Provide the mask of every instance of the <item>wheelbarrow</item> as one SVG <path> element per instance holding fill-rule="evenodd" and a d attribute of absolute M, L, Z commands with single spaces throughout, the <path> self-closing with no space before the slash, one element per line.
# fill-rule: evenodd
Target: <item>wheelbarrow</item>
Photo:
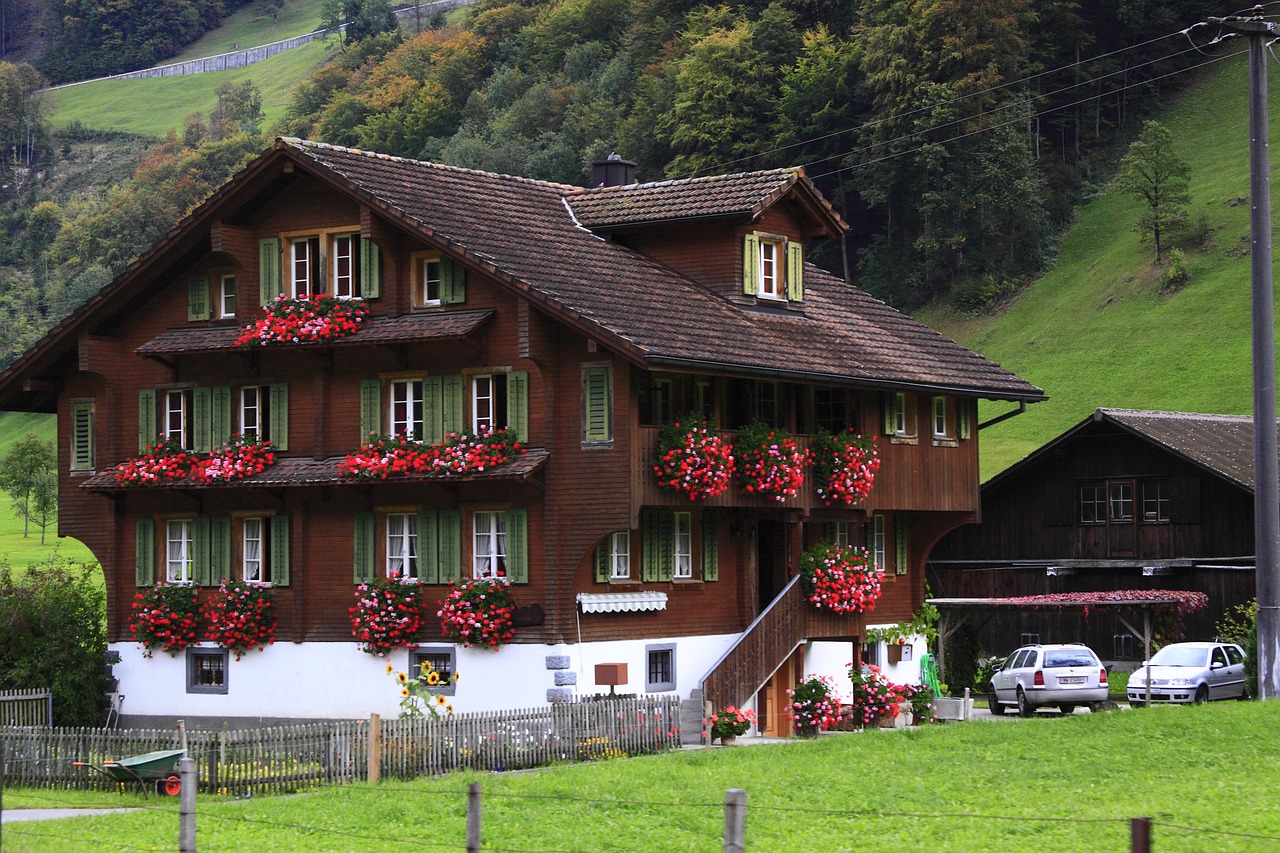
<path fill-rule="evenodd" d="M 181 781 L 176 769 L 177 761 L 187 752 L 182 749 L 151 752 L 127 758 L 105 761 L 100 765 L 84 762 L 72 762 L 73 766 L 87 767 L 121 784 L 136 784 L 146 798 L 151 787 L 160 796 L 177 796 L 181 789 Z"/>

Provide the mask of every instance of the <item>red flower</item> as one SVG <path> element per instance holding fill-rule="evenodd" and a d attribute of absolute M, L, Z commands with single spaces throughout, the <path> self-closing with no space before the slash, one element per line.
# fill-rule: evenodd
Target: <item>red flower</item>
<path fill-rule="evenodd" d="M 836 436 L 820 433 L 813 441 L 811 452 L 815 470 L 817 496 L 828 506 L 839 503 L 847 506 L 868 497 L 881 463 L 874 437 L 870 441 L 851 429 Z"/>
<path fill-rule="evenodd" d="M 154 650 L 159 649 L 173 655 L 184 649 L 196 639 L 198 593 L 195 587 L 183 585 L 171 585 L 161 582 L 134 597 L 128 626 L 132 639 L 143 647 L 145 657 L 151 657 Z"/>
<path fill-rule="evenodd" d="M 883 571 L 873 564 L 866 550 L 861 548 L 844 548 L 828 543 L 819 543 L 802 554 L 800 564 L 803 585 L 808 595 L 808 600 L 817 607 L 843 614 L 872 611 L 882 591 L 881 582 Z"/>
<path fill-rule="evenodd" d="M 514 635 L 513 615 L 515 606 L 509 595 L 510 580 L 506 578 L 485 578 L 465 582 L 459 585 L 450 583 L 450 590 L 445 599 L 439 602 L 440 608 L 436 615 L 442 619 L 442 633 L 461 641 L 465 646 L 480 645 L 496 648 L 510 640 Z"/>
<path fill-rule="evenodd" d="M 735 463 L 732 445 L 717 433 L 713 423 L 695 420 L 675 423 L 664 428 L 659 436 L 658 458 L 653 467 L 658 487 L 686 494 L 691 501 L 719 496 L 727 489 L 732 479 Z"/>
<path fill-rule="evenodd" d="M 362 299 L 340 299 L 322 294 L 313 294 L 307 297 L 292 299 L 280 296 L 264 308 L 265 317 L 246 327 L 234 343 L 239 347 L 283 343 L 307 343 L 337 339 L 358 331 L 367 318 L 369 310 Z"/>
<path fill-rule="evenodd" d="M 803 485 L 805 468 L 809 455 L 800 449 L 786 431 L 771 429 L 757 422 L 739 431 L 734 447 L 737 460 L 737 475 L 740 486 L 745 492 L 764 495 L 782 503 L 796 496 Z"/>
<path fill-rule="evenodd" d="M 358 586 L 355 593 L 356 602 L 349 610 L 353 637 L 361 643 L 363 651 L 381 657 L 398 648 L 413 644 L 413 639 L 421 627 L 421 615 L 416 587 L 404 584 L 397 576 L 386 579 L 377 579 Z"/>
<path fill-rule="evenodd" d="M 273 643 L 277 622 L 273 604 L 265 588 L 245 582 L 224 580 L 218 590 L 206 594 L 201 611 L 209 623 L 209 638 L 234 653 L 237 660 L 250 650 L 260 650 Z"/>

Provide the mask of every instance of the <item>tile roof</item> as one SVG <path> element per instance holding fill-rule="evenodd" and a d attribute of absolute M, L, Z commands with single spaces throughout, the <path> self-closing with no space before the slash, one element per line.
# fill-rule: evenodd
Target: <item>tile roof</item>
<path fill-rule="evenodd" d="M 598 194 L 579 188 L 428 163 L 293 139 L 282 139 L 277 144 L 293 156 L 345 181 L 373 206 L 421 233 L 426 238 L 477 263 L 548 310 L 572 317 L 633 357 L 654 365 L 670 364 L 894 386 L 923 386 L 1007 399 L 1042 399 L 1042 390 L 813 265 L 805 266 L 805 313 L 745 309 L 726 300 L 655 261 L 594 234 L 573 216 L 584 200 Z M 736 210 L 765 186 L 778 187 L 786 169 L 727 179 L 726 186 L 740 187 L 705 209 Z M 718 187 L 714 179 L 682 182 L 681 194 L 691 186 Z M 670 209 L 693 210 L 693 202 L 666 200 Z"/>
<path fill-rule="evenodd" d="M 369 484 L 366 479 L 339 477 L 337 466 L 346 458 L 340 456 L 320 460 L 298 457 L 280 457 L 275 465 L 256 475 L 231 483 L 208 484 L 190 483 L 175 484 L 168 488 L 184 490 L 190 489 L 213 490 L 235 487 L 255 486 L 262 487 L 302 486 L 320 484 L 341 484 L 356 485 Z M 405 476 L 396 478 L 396 482 L 463 482 L 525 480 L 544 466 L 550 455 L 546 449 L 530 449 L 508 463 L 483 471 L 460 476 Z M 80 483 L 80 487 L 87 490 L 101 492 L 132 491 L 151 487 L 129 487 L 118 485 L 112 472 L 108 470 L 96 474 Z"/>
<path fill-rule="evenodd" d="M 298 346 L 337 346 L 365 344 L 370 342 L 395 343 L 434 339 L 448 339 L 465 338 L 490 320 L 494 315 L 495 311 L 486 309 L 478 311 L 455 311 L 411 314 L 394 317 L 373 317 L 357 332 L 347 337 L 319 344 L 303 344 Z M 235 342 L 244 327 L 240 325 L 228 326 L 198 326 L 171 328 L 162 332 L 136 349 L 137 353 L 143 355 L 161 355 L 225 349 L 236 349 Z"/>
<path fill-rule="evenodd" d="M 1252 416 L 1203 414 L 1099 408 L 1095 416 L 1115 423 L 1131 432 L 1146 438 L 1252 492 L 1254 488 L 1254 428 Z"/>

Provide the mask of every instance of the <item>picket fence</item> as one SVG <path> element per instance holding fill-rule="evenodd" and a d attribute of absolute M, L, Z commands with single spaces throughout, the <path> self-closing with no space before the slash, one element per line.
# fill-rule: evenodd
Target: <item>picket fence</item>
<path fill-rule="evenodd" d="M 0 690 L 0 726 L 52 726 L 52 692 L 46 689 Z"/>
<path fill-rule="evenodd" d="M 462 768 L 495 771 L 529 768 L 556 762 L 608 758 L 680 748 L 679 701 L 675 696 L 557 704 L 542 708 L 430 718 L 380 720 L 376 727 L 367 720 L 343 720 L 230 731 L 186 731 L 187 751 L 196 761 L 200 791 L 234 793 L 283 793 L 368 779 L 371 730 L 379 730 L 377 772 L 382 776 L 405 778 L 443 773 Z M 102 767 L 103 762 L 148 752 L 180 748 L 182 733 L 175 729 L 151 730 L 68 728 L 0 727 L 6 785 L 114 789 L 115 782 L 73 761 Z"/>

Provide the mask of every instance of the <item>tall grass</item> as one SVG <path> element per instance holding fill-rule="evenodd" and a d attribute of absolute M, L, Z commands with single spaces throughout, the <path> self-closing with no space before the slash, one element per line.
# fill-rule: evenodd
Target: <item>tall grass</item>
<path fill-rule="evenodd" d="M 466 785 L 478 779 L 484 791 L 484 849 L 611 851 L 721 850 L 725 790 L 738 787 L 747 791 L 747 848 L 767 851 L 973 850 L 1064 851 L 1128 850 L 1129 818 L 1154 818 L 1153 846 L 1161 852 L 1270 850 L 1280 844 L 1280 814 L 1272 807 L 1280 769 L 1271 759 L 1280 704 L 1231 702 L 1195 707 L 1153 709 L 822 736 L 816 741 L 693 751 L 512 774 L 469 774 L 332 789 L 308 795 L 235 801 L 200 797 L 197 838 L 201 851 L 387 851 L 415 847 L 459 850 L 464 842 Z M 162 803 L 164 809 L 44 824 L 6 824 L 5 850 L 86 851 L 107 840 L 130 847 L 172 849 L 177 833 L 176 804 Z M 5 806 L 142 805 L 131 793 L 122 798 L 81 792 L 5 791 Z M 26 835 L 44 830 L 59 837 Z"/>

